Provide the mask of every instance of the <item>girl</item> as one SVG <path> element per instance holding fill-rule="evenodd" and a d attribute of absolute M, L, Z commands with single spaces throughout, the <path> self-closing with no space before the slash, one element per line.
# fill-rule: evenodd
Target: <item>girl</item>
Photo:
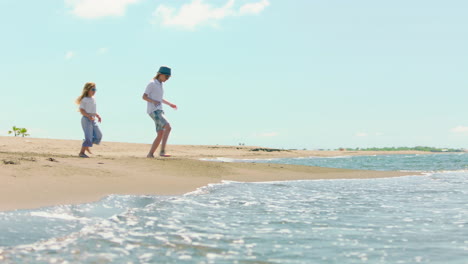
<path fill-rule="evenodd" d="M 76 103 L 80 105 L 79 110 L 82 115 L 81 122 L 85 137 L 79 156 L 83 158 L 88 158 L 84 151 L 86 151 L 92 154 L 89 148 L 93 146 L 93 144 L 99 144 L 102 138 L 102 134 L 97 124 L 96 117 L 99 123 L 102 121 L 100 115 L 96 111 L 96 102 L 94 98 L 96 91 L 96 87 L 95 83 L 89 82 L 84 85 L 84 87 L 81 96 L 77 97 Z"/>

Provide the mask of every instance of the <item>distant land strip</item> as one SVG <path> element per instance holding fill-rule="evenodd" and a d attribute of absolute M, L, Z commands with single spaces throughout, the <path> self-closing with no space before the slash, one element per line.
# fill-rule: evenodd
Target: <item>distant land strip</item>
<path fill-rule="evenodd" d="M 356 151 L 415 151 L 436 152 L 466 152 L 468 151 L 464 149 L 444 148 L 440 148 L 424 146 L 418 146 L 414 147 L 385 147 L 379 148 L 375 147 L 371 148 L 339 148 L 339 150 Z"/>

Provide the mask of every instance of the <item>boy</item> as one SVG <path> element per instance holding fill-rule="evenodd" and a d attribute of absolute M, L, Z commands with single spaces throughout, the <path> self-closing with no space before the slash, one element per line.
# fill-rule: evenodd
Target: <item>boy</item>
<path fill-rule="evenodd" d="M 147 112 L 155 123 L 156 127 L 157 135 L 147 156 L 147 158 L 154 158 L 154 153 L 158 147 L 161 142 L 161 147 L 159 155 L 162 157 L 171 157 L 165 151 L 167 140 L 171 131 L 171 127 L 168 121 L 164 115 L 164 112 L 162 107 L 162 103 L 169 105 L 172 109 L 177 109 L 177 106 L 168 101 L 163 99 L 163 83 L 169 79 L 171 75 L 171 68 L 165 66 L 161 66 L 155 77 L 152 80 L 147 86 L 145 91 L 143 95 L 143 100 L 147 101 Z"/>

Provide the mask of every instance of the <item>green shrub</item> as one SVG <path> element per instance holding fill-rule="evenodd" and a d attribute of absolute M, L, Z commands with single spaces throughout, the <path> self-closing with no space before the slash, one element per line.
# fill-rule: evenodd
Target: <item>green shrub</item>
<path fill-rule="evenodd" d="M 15 126 L 14 127 L 13 125 L 12 130 L 8 131 L 8 134 L 12 134 L 13 133 L 15 137 L 17 136 L 21 136 L 23 137 L 31 135 L 27 133 L 27 129 L 25 128 L 19 128 Z"/>

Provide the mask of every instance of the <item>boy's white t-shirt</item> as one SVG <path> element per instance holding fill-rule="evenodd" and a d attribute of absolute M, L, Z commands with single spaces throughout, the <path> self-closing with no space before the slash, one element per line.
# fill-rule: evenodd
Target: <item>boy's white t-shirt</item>
<path fill-rule="evenodd" d="M 91 114 L 95 114 L 96 112 L 96 102 L 94 98 L 92 97 L 85 97 L 81 100 L 80 104 L 80 108 L 85 110 L 86 113 Z"/>
<path fill-rule="evenodd" d="M 150 114 L 157 110 L 162 110 L 163 92 L 163 88 L 162 83 L 157 80 L 152 80 L 147 86 L 145 92 L 150 99 L 156 101 L 160 102 L 159 104 L 155 105 L 154 103 L 148 102 L 147 103 L 147 113 Z"/>

